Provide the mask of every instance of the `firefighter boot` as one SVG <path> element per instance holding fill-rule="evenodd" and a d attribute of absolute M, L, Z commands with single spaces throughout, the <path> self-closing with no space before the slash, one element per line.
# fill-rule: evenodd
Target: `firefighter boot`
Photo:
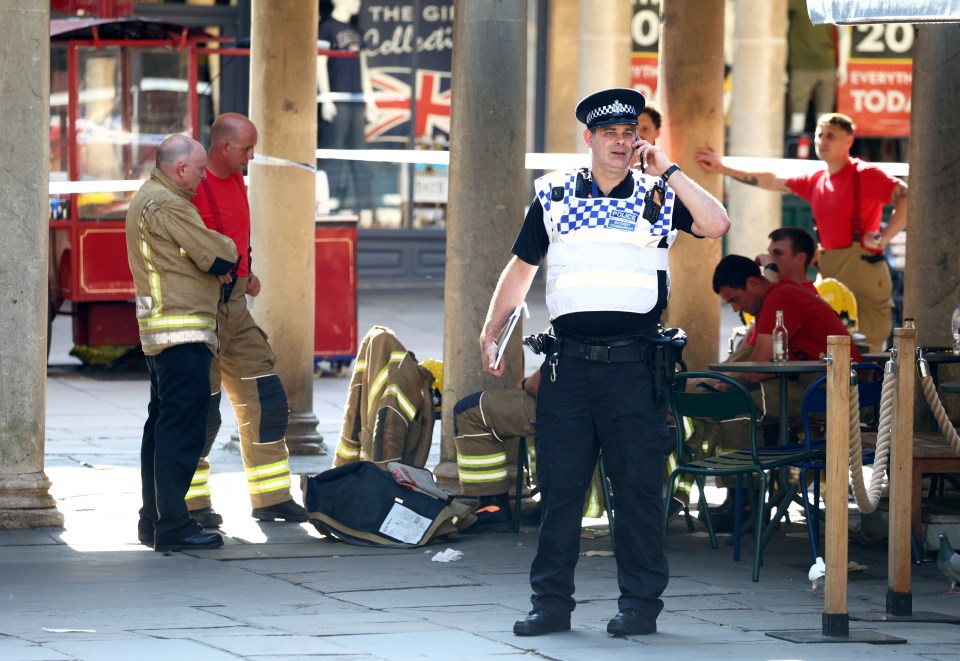
<path fill-rule="evenodd" d="M 251 515 L 259 521 L 273 521 L 280 519 L 287 522 L 298 523 L 305 522 L 309 519 L 306 510 L 292 499 L 284 502 L 266 507 L 254 508 Z"/>
<path fill-rule="evenodd" d="M 477 517 L 477 521 L 462 532 L 467 533 L 502 532 L 512 532 L 512 518 L 509 501 L 508 494 L 503 493 L 486 496 L 481 496 L 474 513 Z"/>

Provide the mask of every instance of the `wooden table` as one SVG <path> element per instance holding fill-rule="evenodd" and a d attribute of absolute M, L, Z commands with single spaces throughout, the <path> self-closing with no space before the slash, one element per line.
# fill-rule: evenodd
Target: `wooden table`
<path fill-rule="evenodd" d="M 942 383 L 939 387 L 941 392 L 948 393 L 960 393 L 960 381 L 951 381 Z"/>
<path fill-rule="evenodd" d="M 917 432 L 914 436 L 912 476 L 912 484 L 911 523 L 916 540 L 922 540 L 921 525 L 922 479 L 923 473 L 960 473 L 960 457 L 944 434 L 937 432 Z"/>

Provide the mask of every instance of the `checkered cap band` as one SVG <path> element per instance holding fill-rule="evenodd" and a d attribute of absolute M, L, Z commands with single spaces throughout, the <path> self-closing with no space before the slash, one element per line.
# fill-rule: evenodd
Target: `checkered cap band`
<path fill-rule="evenodd" d="M 623 103 L 616 99 L 612 104 L 607 104 L 594 109 L 587 114 L 586 119 L 588 125 L 599 119 L 608 115 L 629 115 L 638 116 L 635 106 Z"/>

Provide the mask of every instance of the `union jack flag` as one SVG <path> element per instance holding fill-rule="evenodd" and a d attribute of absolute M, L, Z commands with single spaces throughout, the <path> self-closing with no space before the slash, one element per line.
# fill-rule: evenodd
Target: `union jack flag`
<path fill-rule="evenodd" d="M 376 121 L 367 125 L 365 133 L 368 142 L 409 144 L 410 135 L 409 124 L 411 113 L 410 67 L 380 67 L 370 69 L 370 78 L 376 104 L 379 111 Z M 449 139 L 450 127 L 451 77 L 449 72 L 419 69 L 416 73 L 416 89 L 415 134 L 417 138 L 425 135 L 435 139 L 439 134 Z"/>

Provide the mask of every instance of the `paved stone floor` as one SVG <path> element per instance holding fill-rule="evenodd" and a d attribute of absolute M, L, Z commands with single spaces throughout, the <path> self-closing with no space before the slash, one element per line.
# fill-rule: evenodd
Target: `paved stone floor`
<path fill-rule="evenodd" d="M 518 534 L 467 535 L 420 550 L 365 549 L 328 541 L 308 524 L 259 523 L 250 518 L 241 461 L 230 439 L 232 414 L 224 408 L 225 423 L 212 457 L 214 505 L 224 516 L 225 547 L 211 551 L 159 554 L 136 543 L 136 511 L 139 505 L 138 450 L 148 393 L 144 372 L 78 369 L 58 319 L 47 389 L 46 469 L 66 525 L 63 529 L 0 531 L 0 660 L 78 660 L 348 659 L 675 659 L 687 656 L 706 659 L 960 659 L 960 626 L 925 622 L 850 623 L 851 631 L 870 630 L 907 640 L 903 645 L 848 643 L 797 644 L 769 637 L 770 631 L 799 629 L 819 633 L 824 600 L 810 591 L 806 534 L 798 513 L 772 537 L 758 583 L 752 583 L 750 561 L 733 562 L 729 545 L 712 551 L 700 522 L 690 534 L 680 518 L 668 528 L 668 553 L 672 574 L 657 635 L 616 639 L 605 634 L 606 621 L 616 613 L 616 569 L 602 520 L 585 522 L 572 632 L 533 638 L 514 637 L 511 624 L 529 609 L 528 569 L 536 544 L 536 528 L 525 528 Z M 421 356 L 442 354 L 442 299 L 435 294 L 416 294 L 420 307 L 411 304 L 411 293 L 360 293 L 360 329 L 383 322 Z M 867 567 L 849 574 L 849 612 L 884 613 L 886 589 L 886 543 L 880 540 L 867 548 L 851 545 L 849 558 Z M 913 609 L 960 617 L 960 595 L 944 596 L 947 585 L 931 562 L 913 566 Z M 324 377 L 315 380 L 314 407 L 324 437 L 335 439 L 348 379 Z M 294 472 L 309 475 L 328 468 L 331 457 L 293 457 Z M 431 562 L 432 556 L 448 547 L 463 552 L 462 560 L 449 563 Z"/>

